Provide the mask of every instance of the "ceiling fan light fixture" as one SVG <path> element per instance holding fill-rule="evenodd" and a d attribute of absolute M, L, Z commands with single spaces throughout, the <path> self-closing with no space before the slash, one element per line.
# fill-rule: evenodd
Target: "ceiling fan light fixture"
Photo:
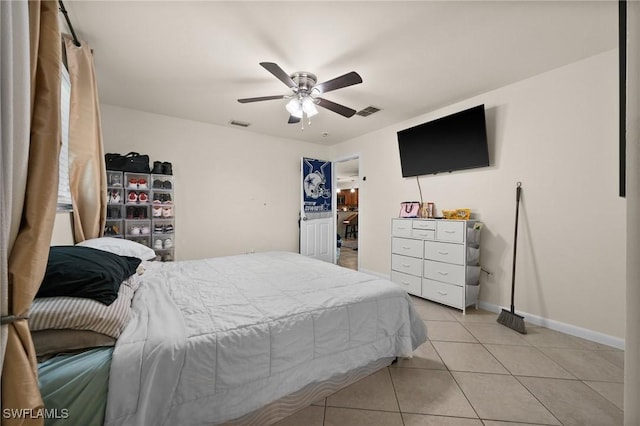
<path fill-rule="evenodd" d="M 311 97 L 305 97 L 302 101 L 302 109 L 303 111 L 309 118 L 318 114 L 318 111 Z"/>
<path fill-rule="evenodd" d="M 286 110 L 293 116 L 297 118 L 302 118 L 303 114 L 303 109 L 301 103 L 297 98 L 293 98 L 288 102 L 286 106 Z"/>

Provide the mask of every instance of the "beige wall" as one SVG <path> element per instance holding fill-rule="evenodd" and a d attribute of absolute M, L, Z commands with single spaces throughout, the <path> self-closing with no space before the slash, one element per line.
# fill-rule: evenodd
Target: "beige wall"
<path fill-rule="evenodd" d="M 105 152 L 125 153 L 132 151 L 150 155 L 152 161 L 170 161 L 173 165 L 175 183 L 176 235 L 176 260 L 194 259 L 256 251 L 275 250 L 298 251 L 298 221 L 300 185 L 300 160 L 301 156 L 322 157 L 328 149 L 324 146 L 258 135 L 250 132 L 111 106 L 101 105 Z"/>
<path fill-rule="evenodd" d="M 434 201 L 437 210 L 470 207 L 474 216 L 486 224 L 482 239 L 482 266 L 494 274 L 489 277 L 483 274 L 480 298 L 486 304 L 508 307 L 510 296 L 516 181 L 522 181 L 523 193 L 520 217 L 516 282 L 516 309 L 544 319 L 593 331 L 622 340 L 625 328 L 625 200 L 618 197 L 618 157 L 617 50 L 613 50 L 361 137 L 332 147 L 332 159 L 355 154 L 360 156 L 360 172 L 367 180 L 360 183 L 359 251 L 361 269 L 388 276 L 390 272 L 390 218 L 397 216 L 400 201 L 420 199 L 415 178 L 402 179 L 398 154 L 396 131 L 482 103 L 486 105 L 492 167 L 419 178 L 425 201 Z"/>
<path fill-rule="evenodd" d="M 519 229 L 516 309 L 546 320 L 623 341 L 625 330 L 625 237 L 626 202 L 617 196 L 617 49 L 485 94 L 330 148 L 264 136 L 245 131 L 103 105 L 102 112 L 105 152 L 139 151 L 157 160 L 173 162 L 176 182 L 176 259 L 192 259 L 275 249 L 298 251 L 299 159 L 302 155 L 337 159 L 359 154 L 361 175 L 367 180 L 359 183 L 359 252 L 361 269 L 389 277 L 390 218 L 397 216 L 400 201 L 420 199 L 415 179 L 401 179 L 395 131 L 481 103 L 486 104 L 492 167 L 419 178 L 425 201 L 435 201 L 438 213 L 444 208 L 468 207 L 486 226 L 483 236 L 482 265 L 494 275 L 483 276 L 480 297 L 485 306 L 508 306 L 510 291 L 516 180 L 524 182 Z"/>
<path fill-rule="evenodd" d="M 73 230 L 73 220 L 71 212 L 57 212 L 56 217 L 54 222 L 54 226 L 52 234 L 51 245 L 74 245 Z"/>

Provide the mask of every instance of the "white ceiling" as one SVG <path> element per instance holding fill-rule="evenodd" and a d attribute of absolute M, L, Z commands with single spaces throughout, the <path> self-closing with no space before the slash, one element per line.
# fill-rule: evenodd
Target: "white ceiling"
<path fill-rule="evenodd" d="M 438 108 L 575 61 L 617 47 L 617 1 L 496 1 L 388 1 L 215 2 L 211 1 L 68 1 L 64 2 L 78 36 L 88 42 L 94 52 L 100 99 L 103 103 L 225 126 L 233 119 L 252 123 L 245 131 L 331 145 L 419 115 Z M 287 72 L 306 71 L 317 74 L 319 83 L 354 70 L 360 74 L 364 83 L 327 93 L 323 97 L 357 110 L 373 105 L 383 110 L 371 116 L 345 118 L 322 107 L 310 126 L 289 125 L 284 99 L 240 105 L 238 98 L 290 94 L 289 88 L 260 66 L 258 62 L 274 62 Z"/>

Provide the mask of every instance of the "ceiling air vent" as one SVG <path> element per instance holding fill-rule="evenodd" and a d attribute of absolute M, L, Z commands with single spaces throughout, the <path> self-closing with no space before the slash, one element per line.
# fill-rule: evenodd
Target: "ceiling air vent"
<path fill-rule="evenodd" d="M 377 112 L 381 110 L 381 109 L 374 106 L 369 106 L 357 112 L 356 114 L 360 116 L 366 117 Z"/>
<path fill-rule="evenodd" d="M 250 126 L 250 123 L 236 120 L 231 120 L 230 123 L 232 125 L 246 128 Z"/>

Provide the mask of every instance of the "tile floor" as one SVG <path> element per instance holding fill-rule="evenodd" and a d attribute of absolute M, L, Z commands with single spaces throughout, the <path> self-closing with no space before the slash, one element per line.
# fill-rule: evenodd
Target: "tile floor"
<path fill-rule="evenodd" d="M 497 314 L 469 308 L 465 317 L 460 311 L 413 297 L 415 307 L 427 325 L 429 340 L 417 349 L 412 359 L 403 359 L 278 422 L 277 426 L 484 426 L 553 425 L 606 426 L 623 424 L 623 351 L 527 323 L 527 335 L 522 335 L 496 322 Z"/>
<path fill-rule="evenodd" d="M 345 239 L 342 247 L 340 251 L 340 256 L 338 260 L 338 265 L 355 270 L 358 270 L 358 253 L 357 249 L 358 239 Z"/>

